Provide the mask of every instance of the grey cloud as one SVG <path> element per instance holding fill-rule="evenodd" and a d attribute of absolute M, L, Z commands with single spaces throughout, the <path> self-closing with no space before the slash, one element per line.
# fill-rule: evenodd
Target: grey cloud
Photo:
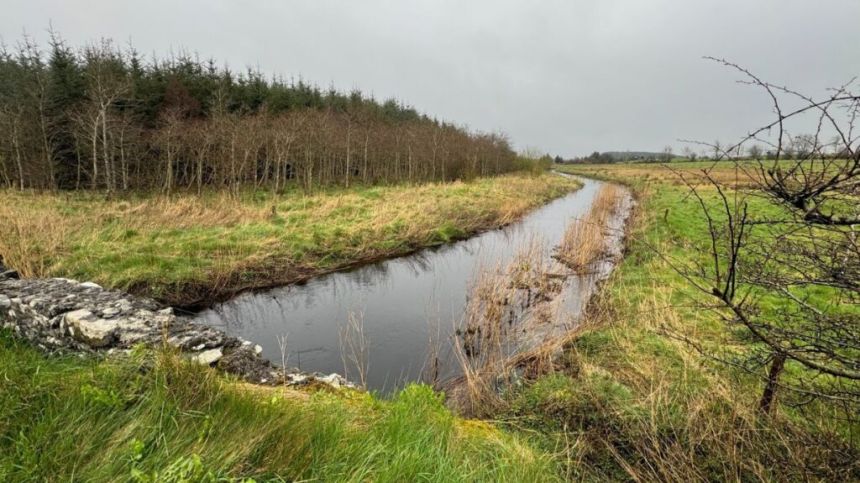
<path fill-rule="evenodd" d="M 701 59 L 703 55 L 723 56 L 753 69 L 764 78 L 815 94 L 860 73 L 859 0 L 725 0 L 459 1 L 226 1 L 6 0 L 0 18 L 0 33 L 8 44 L 16 42 L 23 30 L 42 40 L 49 22 L 75 46 L 104 36 L 123 42 L 131 39 L 139 51 L 163 53 L 182 47 L 226 62 L 234 68 L 253 67 L 344 89 L 357 87 L 380 98 L 397 97 L 430 114 L 481 130 L 507 132 L 518 147 L 533 146 L 568 157 L 597 150 L 639 149 L 658 150 L 680 138 L 732 140 L 771 116 L 766 98 L 735 82 L 738 75 Z"/>

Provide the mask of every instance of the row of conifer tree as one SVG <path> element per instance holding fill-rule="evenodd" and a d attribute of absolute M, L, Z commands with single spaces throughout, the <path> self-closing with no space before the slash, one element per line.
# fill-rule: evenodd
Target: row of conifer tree
<path fill-rule="evenodd" d="M 198 191 L 211 187 L 236 191 L 249 187 L 281 190 L 293 184 L 309 190 L 320 185 L 412 181 L 442 181 L 500 174 L 523 167 L 504 135 L 472 132 L 465 128 L 430 118 L 394 100 L 380 102 L 359 92 L 342 93 L 332 89 L 324 90 L 304 82 L 266 77 L 256 70 L 236 73 L 209 60 L 185 53 L 145 60 L 132 47 L 120 47 L 109 39 L 74 49 L 53 33 L 49 45 L 43 49 L 27 36 L 15 46 L 0 50 L 0 184 L 10 188 L 123 190 Z"/>

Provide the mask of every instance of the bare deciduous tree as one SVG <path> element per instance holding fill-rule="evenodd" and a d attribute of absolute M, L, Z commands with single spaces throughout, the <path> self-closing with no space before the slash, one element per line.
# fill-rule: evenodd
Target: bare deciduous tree
<path fill-rule="evenodd" d="M 760 160 L 762 157 L 762 147 L 758 144 L 752 144 L 747 150 L 749 157 L 754 160 Z"/>
<path fill-rule="evenodd" d="M 182 54 L 163 60 L 142 61 L 134 50 L 121 51 L 107 39 L 74 51 L 52 33 L 51 55 L 49 59 L 27 38 L 13 56 L 0 45 L 0 182 L 7 187 L 25 188 L 104 189 L 110 194 L 117 190 L 203 191 L 204 187 L 227 189 L 236 196 L 243 187 L 281 191 L 291 182 L 309 191 L 327 183 L 351 186 L 355 183 L 443 181 L 500 174 L 522 168 L 504 135 L 479 133 L 428 118 L 393 100 L 381 104 L 354 91 L 348 96 L 332 91 L 322 94 L 318 89 L 303 83 L 266 82 L 258 72 L 238 76 Z"/>
<path fill-rule="evenodd" d="M 667 162 L 671 161 L 674 155 L 673 154 L 673 148 L 669 145 L 665 146 L 662 152 L 662 157 L 665 162 Z"/>
<path fill-rule="evenodd" d="M 731 328 L 742 328 L 742 339 L 750 343 L 740 352 L 728 352 L 705 348 L 686 338 L 703 352 L 762 377 L 764 385 L 759 408 L 766 413 L 771 411 L 778 393 L 783 393 L 790 404 L 801 405 L 820 398 L 839 404 L 850 417 L 854 417 L 860 400 L 860 235 L 860 153 L 854 122 L 860 112 L 860 99 L 852 82 L 835 89 L 824 99 L 814 99 L 790 89 L 765 82 L 743 68 L 724 60 L 714 59 L 742 73 L 746 82 L 761 89 L 772 99 L 776 120 L 755 130 L 738 143 L 725 149 L 715 142 L 711 148 L 725 158 L 746 142 L 762 143 L 773 149 L 773 161 L 732 162 L 738 176 L 730 182 L 713 175 L 713 165 L 695 176 L 677 172 L 707 219 L 708 233 L 707 257 L 698 263 L 683 265 L 671 259 L 675 269 L 699 290 L 709 295 L 715 303 L 711 306 Z M 819 129 L 813 135 L 790 136 L 786 125 L 803 115 L 814 116 Z M 828 133 L 834 133 L 838 144 L 825 149 L 820 141 Z M 787 96 L 803 105 L 786 112 L 783 106 Z"/>

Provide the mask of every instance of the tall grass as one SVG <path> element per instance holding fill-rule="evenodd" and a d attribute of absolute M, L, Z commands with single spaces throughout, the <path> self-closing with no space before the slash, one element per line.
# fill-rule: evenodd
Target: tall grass
<path fill-rule="evenodd" d="M 63 276 L 94 281 L 108 287 L 131 290 L 174 304 L 186 304 L 244 288 L 296 281 L 336 268 L 446 242 L 512 222 L 532 208 L 576 188 L 576 184 L 556 176 L 513 175 L 463 182 L 332 189 L 309 195 L 297 190 L 278 197 L 266 192 L 249 192 L 239 199 L 220 193 L 173 197 L 133 195 L 125 199 L 108 200 L 88 193 L 63 194 L 0 192 L 0 255 L 26 277 Z"/>
<path fill-rule="evenodd" d="M 456 406 L 465 414 L 479 414 L 493 411 L 499 402 L 497 394 L 496 378 L 504 376 L 504 362 L 514 342 L 514 313 L 519 311 L 516 300 L 519 290 L 506 275 L 503 267 L 497 266 L 490 270 L 481 269 L 471 286 L 463 319 L 456 331 L 458 339 L 454 341 L 454 353 L 462 373 L 462 377 L 450 392 Z"/>
<path fill-rule="evenodd" d="M 9 216 L 15 207 L 7 204 L 0 204 L 0 223 L 3 227 L 0 231 L 0 259 L 7 267 L 13 267 L 24 276 L 37 276 L 49 272 L 52 265 L 64 256 L 62 249 L 66 242 L 70 228 L 64 221 L 62 216 L 56 213 L 32 214 L 25 216 Z"/>
<path fill-rule="evenodd" d="M 593 263 L 606 253 L 609 243 L 607 233 L 610 218 L 618 214 L 623 194 L 622 190 L 615 184 L 602 184 L 593 202 L 584 216 L 572 220 L 568 225 L 556 253 L 556 258 L 580 274 L 586 273 L 593 269 Z"/>
<path fill-rule="evenodd" d="M 816 431 L 783 415 L 763 420 L 756 406 L 757 393 L 746 392 L 737 382 L 719 373 L 679 341 L 659 336 L 667 325 L 676 326 L 688 323 L 671 305 L 672 289 L 654 284 L 647 287 L 650 295 L 637 303 L 635 325 L 617 322 L 620 313 L 611 308 L 593 311 L 584 329 L 568 343 L 557 370 L 511 393 L 495 418 L 514 427 L 528 428 L 546 436 L 546 448 L 563 448 L 566 476 L 577 480 L 688 481 L 855 481 L 860 475 L 857 447 L 822 428 Z M 607 295 L 595 305 L 602 308 L 616 300 Z"/>
<path fill-rule="evenodd" d="M 343 374 L 346 379 L 357 380 L 361 387 L 366 389 L 366 384 L 370 361 L 370 341 L 365 332 L 363 314 L 350 311 L 346 323 L 339 328 L 339 344 L 344 370 Z"/>
<path fill-rule="evenodd" d="M 126 360 L 110 360 L 46 357 L 0 332 L 0 481 L 214 481 L 229 478 L 253 477 L 259 481 L 556 481 L 555 467 L 549 455 L 533 450 L 524 440 L 485 424 L 455 418 L 443 405 L 441 396 L 425 386 L 409 386 L 389 401 L 379 401 L 364 393 L 319 391 L 304 392 L 250 386 L 228 380 L 209 369 L 190 364 L 171 353 L 138 352 Z"/>
<path fill-rule="evenodd" d="M 782 404 L 775 413 L 765 417 L 756 408 L 762 385 L 757 377 L 704 356 L 688 342 L 719 349 L 728 357 L 748 344 L 696 302 L 696 294 L 659 253 L 670 253 L 673 259 L 694 263 L 702 254 L 693 248 L 707 236 L 707 221 L 683 189 L 663 180 L 659 172 L 645 180 L 625 165 L 616 168 L 603 166 L 605 177 L 633 185 L 639 200 L 625 257 L 590 306 L 586 322 L 565 345 L 563 355 L 555 360 L 554 370 L 510 391 L 492 416 L 496 420 L 542 436 L 544 448 L 557 452 L 567 478 L 588 481 L 618 480 L 653 481 L 855 481 L 860 480 L 860 430 L 836 404 L 810 400 L 797 408 Z M 685 333 L 686 341 L 675 335 Z"/>
<path fill-rule="evenodd" d="M 455 355 L 462 374 L 448 395 L 452 405 L 465 414 L 483 415 L 493 413 L 502 402 L 500 394 L 510 382 L 510 376 L 517 353 L 534 343 L 533 339 L 541 326 L 550 326 L 556 322 L 549 305 L 562 288 L 563 278 L 558 265 L 553 263 L 545 244 L 539 237 L 532 237 L 507 264 L 500 263 L 492 267 L 479 267 L 470 287 L 462 320 L 456 330 Z"/>

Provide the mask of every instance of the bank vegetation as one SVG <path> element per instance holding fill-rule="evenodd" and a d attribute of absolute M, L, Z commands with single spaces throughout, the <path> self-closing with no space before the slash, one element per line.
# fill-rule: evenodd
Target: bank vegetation
<path fill-rule="evenodd" d="M 0 252 L 6 265 L 15 268 L 25 277 L 63 276 L 146 295 L 174 305 L 201 305 L 245 289 L 301 281 L 325 272 L 467 237 L 472 234 L 511 223 L 533 208 L 579 187 L 577 183 L 552 174 L 535 175 L 511 174 L 466 182 L 428 183 L 415 185 L 332 187 L 309 194 L 297 187 L 280 194 L 248 189 L 237 196 L 223 191 L 167 195 L 130 193 L 110 199 L 93 192 L 22 193 L 9 189 L 0 192 Z"/>

